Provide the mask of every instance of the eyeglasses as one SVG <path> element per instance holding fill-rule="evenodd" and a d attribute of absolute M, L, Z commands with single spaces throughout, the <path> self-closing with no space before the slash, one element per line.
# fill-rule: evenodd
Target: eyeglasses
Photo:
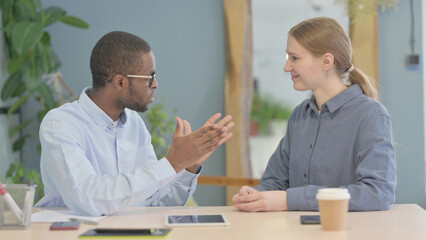
<path fill-rule="evenodd" d="M 148 87 L 151 87 L 155 77 L 156 77 L 155 73 L 153 73 L 149 76 L 139 75 L 126 75 L 127 77 L 138 78 L 148 79 L 149 84 Z"/>

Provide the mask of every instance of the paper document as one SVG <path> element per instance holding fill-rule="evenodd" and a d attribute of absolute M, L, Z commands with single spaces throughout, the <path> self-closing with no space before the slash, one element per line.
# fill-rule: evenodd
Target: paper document
<path fill-rule="evenodd" d="M 41 223 L 61 221 L 71 221 L 70 218 L 71 218 L 94 221 L 96 222 L 103 218 L 105 216 L 99 217 L 81 216 L 71 210 L 42 210 L 31 215 L 31 222 L 34 223 Z"/>

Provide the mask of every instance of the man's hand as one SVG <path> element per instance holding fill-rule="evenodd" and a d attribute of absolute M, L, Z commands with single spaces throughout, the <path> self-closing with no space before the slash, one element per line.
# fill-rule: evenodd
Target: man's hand
<path fill-rule="evenodd" d="M 287 195 L 286 191 L 268 191 L 260 192 L 248 186 L 243 186 L 240 190 L 238 194 L 234 195 L 232 199 L 235 207 L 242 211 L 254 212 L 265 211 L 281 211 L 288 210 L 287 203 Z"/>
<path fill-rule="evenodd" d="M 213 151 L 232 137 L 232 133 L 228 133 L 228 130 L 234 126 L 234 122 L 228 122 L 233 118 L 229 115 L 225 117 L 217 123 L 214 123 L 220 118 L 221 114 L 218 113 L 213 116 L 198 130 L 192 133 L 191 127 L 186 120 L 182 121 L 179 117 L 176 117 L 177 125 L 172 141 L 170 152 L 167 158 L 175 170 L 177 173 L 186 167 L 188 171 L 194 172 L 197 171 L 198 167 L 210 156 Z"/>
<path fill-rule="evenodd" d="M 215 150 L 212 150 L 199 159 L 195 164 L 185 169 L 188 171 L 194 173 L 196 173 L 202 163 L 204 163 L 210 156 L 214 151 Z M 235 126 L 234 122 L 229 122 L 232 120 L 232 116 L 228 115 L 225 117 L 217 123 L 220 126 L 226 126 L 227 130 L 228 131 L 234 127 Z M 207 126 L 215 123 L 220 116 L 219 114 L 216 114 L 208 120 L 202 127 Z M 192 133 L 191 128 L 189 124 L 186 120 L 183 120 L 184 125 L 185 129 L 185 133 Z M 222 144 L 229 140 L 233 135 L 232 133 L 228 133 L 226 137 L 222 140 Z"/>

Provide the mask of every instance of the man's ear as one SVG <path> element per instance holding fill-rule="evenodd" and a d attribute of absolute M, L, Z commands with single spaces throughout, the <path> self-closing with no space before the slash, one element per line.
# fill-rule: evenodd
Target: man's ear
<path fill-rule="evenodd" d="M 125 87 L 128 85 L 128 79 L 124 77 L 121 75 L 115 75 L 113 78 L 113 84 L 114 88 L 115 88 L 120 91 Z"/>
<path fill-rule="evenodd" d="M 322 68 L 323 70 L 327 70 L 331 69 L 334 65 L 334 56 L 330 53 L 325 53 L 322 57 Z"/>

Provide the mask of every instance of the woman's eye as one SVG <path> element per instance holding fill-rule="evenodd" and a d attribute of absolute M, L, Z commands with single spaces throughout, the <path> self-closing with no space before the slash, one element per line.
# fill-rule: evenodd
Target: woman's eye
<path fill-rule="evenodd" d="M 293 56 L 292 59 L 294 61 L 298 59 L 297 57 Z"/>

